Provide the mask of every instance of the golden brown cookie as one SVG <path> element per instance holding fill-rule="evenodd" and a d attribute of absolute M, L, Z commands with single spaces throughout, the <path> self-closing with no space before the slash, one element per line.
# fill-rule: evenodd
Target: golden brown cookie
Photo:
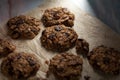
<path fill-rule="evenodd" d="M 12 80 L 17 80 L 26 79 L 30 77 L 35 75 L 39 69 L 40 65 L 36 57 L 35 56 L 35 55 L 27 53 L 21 52 L 23 53 L 12 53 L 5 58 L 3 60 L 1 64 L 1 72 L 7 77 Z"/>
<path fill-rule="evenodd" d="M 57 7 L 56 8 L 46 9 L 43 15 L 41 20 L 43 23 L 45 27 L 49 27 L 55 25 L 64 24 L 65 26 L 72 27 L 74 24 L 74 14 L 70 12 L 67 8 Z"/>
<path fill-rule="evenodd" d="M 41 43 L 43 47 L 44 47 L 48 50 L 60 52 L 62 52 L 66 51 L 75 46 L 76 41 L 78 37 L 77 33 L 71 28 L 67 27 L 66 27 L 63 25 L 54 25 L 56 26 L 49 27 L 45 29 L 42 33 L 42 35 L 40 39 L 41 39 Z"/>
<path fill-rule="evenodd" d="M 6 40 L 0 39 L 0 57 L 2 57 L 6 56 L 15 50 L 16 46 L 14 45 L 10 42 Z"/>
<path fill-rule="evenodd" d="M 80 57 L 80 56 L 67 53 L 61 53 L 63 54 L 58 54 L 55 56 L 50 60 L 49 71 L 51 73 L 55 76 L 57 80 L 79 80 L 80 76 L 81 76 L 82 68 L 83 61 L 82 60 Z"/>
<path fill-rule="evenodd" d="M 21 16 L 17 16 L 13 18 L 12 18 L 7 22 L 8 34 L 9 35 L 14 39 L 22 38 L 25 39 L 32 39 L 39 33 L 40 29 L 40 20 L 37 19 L 33 17 L 23 16 L 25 15 L 19 15 Z"/>
<path fill-rule="evenodd" d="M 99 46 L 93 49 L 88 56 L 89 63 L 93 66 L 93 68 L 97 69 L 98 70 L 107 74 L 112 74 L 116 75 L 119 74 L 120 70 L 120 52 L 119 52 L 116 50 L 115 49 L 106 47 L 102 45 L 103 46 Z"/>

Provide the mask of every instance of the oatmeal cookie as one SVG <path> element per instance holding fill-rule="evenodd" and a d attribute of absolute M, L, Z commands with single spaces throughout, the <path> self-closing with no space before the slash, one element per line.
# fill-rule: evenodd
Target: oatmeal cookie
<path fill-rule="evenodd" d="M 112 74 L 116 75 L 119 74 L 120 70 L 120 52 L 119 52 L 116 50 L 115 49 L 106 47 L 102 45 L 103 46 L 99 46 L 93 49 L 88 56 L 89 63 L 94 67 L 92 68 L 94 68 L 107 74 Z"/>
<path fill-rule="evenodd" d="M 88 55 L 89 49 L 89 44 L 86 40 L 82 39 L 78 39 L 76 43 L 76 51 L 78 54 L 82 54 L 86 56 Z"/>
<path fill-rule="evenodd" d="M 49 50 L 53 51 L 62 52 L 66 51 L 75 46 L 76 41 L 78 37 L 78 36 L 74 30 L 72 28 L 66 27 L 63 25 L 54 25 L 56 26 L 49 27 L 45 29 L 42 33 L 42 35 L 40 39 L 41 39 L 41 42 L 42 46 Z"/>
<path fill-rule="evenodd" d="M 12 53 L 5 58 L 3 60 L 1 66 L 1 72 L 7 77 L 12 80 L 18 80 L 25 79 L 25 80 L 30 77 L 35 75 L 39 69 L 40 66 L 38 61 L 35 56 L 35 55 L 27 53 L 21 52 L 23 53 Z"/>
<path fill-rule="evenodd" d="M 51 73 L 55 76 L 57 80 L 79 80 L 80 76 L 81 76 L 82 68 L 83 61 L 82 60 L 80 57 L 80 56 L 67 53 L 61 53 L 63 54 L 58 54 L 55 56 L 50 60 L 49 71 Z"/>
<path fill-rule="evenodd" d="M 39 20 L 35 18 L 22 15 L 18 16 L 17 16 L 13 18 L 12 18 L 7 22 L 8 34 L 9 35 L 14 39 L 22 38 L 27 39 L 32 39 L 39 33 L 40 29 L 40 20 Z"/>
<path fill-rule="evenodd" d="M 16 46 L 15 48 L 15 45 L 14 45 L 10 42 L 6 40 L 0 39 L 0 57 L 6 56 L 15 50 Z"/>
<path fill-rule="evenodd" d="M 49 27 L 55 25 L 64 24 L 65 26 L 72 27 L 74 24 L 74 14 L 72 13 L 66 8 L 57 7 L 57 8 L 46 9 L 43 15 L 41 20 L 43 23 L 45 27 Z"/>

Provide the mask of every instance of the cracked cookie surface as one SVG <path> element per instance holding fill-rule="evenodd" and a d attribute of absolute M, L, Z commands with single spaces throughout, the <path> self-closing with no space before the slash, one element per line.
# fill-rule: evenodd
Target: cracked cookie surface
<path fill-rule="evenodd" d="M 94 68 L 107 74 L 112 74 L 116 75 L 119 74 L 120 70 L 120 52 L 119 52 L 116 50 L 115 49 L 106 47 L 102 45 L 103 46 L 99 46 L 93 49 L 88 56 L 89 63 L 94 67 L 92 68 Z"/>
<path fill-rule="evenodd" d="M 81 60 L 80 56 L 71 54 L 69 53 L 61 53 L 63 54 L 58 54 L 55 56 L 50 60 L 49 71 L 51 73 L 53 73 L 56 78 L 56 79 L 61 80 L 79 80 L 80 75 L 81 77 L 82 67 L 83 62 L 82 59 Z"/>
<path fill-rule="evenodd" d="M 23 53 L 12 53 L 5 58 L 3 60 L 1 64 L 1 71 L 4 75 L 10 79 L 15 80 L 27 79 L 27 78 L 35 75 L 39 69 L 40 65 L 35 55 L 27 53 L 21 52 Z"/>
<path fill-rule="evenodd" d="M 41 19 L 45 27 L 50 27 L 50 26 L 62 24 L 66 26 L 71 27 L 74 25 L 74 14 L 70 12 L 67 8 L 58 7 L 56 8 L 46 9 L 42 17 L 42 19 Z"/>
<path fill-rule="evenodd" d="M 66 51 L 75 46 L 76 41 L 78 37 L 77 33 L 71 28 L 67 27 L 66 27 L 63 25 L 54 25 L 56 26 L 49 27 L 45 29 L 42 33 L 42 35 L 40 39 L 41 41 L 42 46 L 49 50 L 58 52 L 62 52 Z"/>
<path fill-rule="evenodd" d="M 25 15 L 19 15 L 21 16 L 17 16 L 13 18 L 9 19 L 8 23 L 7 21 L 8 35 L 12 36 L 11 37 L 11 38 L 16 39 L 20 38 L 27 39 L 32 39 L 39 33 L 40 29 L 40 20 L 37 19 L 33 17 L 23 16 Z"/>

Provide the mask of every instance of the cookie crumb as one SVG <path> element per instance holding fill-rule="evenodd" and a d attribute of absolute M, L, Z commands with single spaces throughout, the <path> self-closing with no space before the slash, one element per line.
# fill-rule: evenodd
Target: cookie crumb
<path fill-rule="evenodd" d="M 90 76 L 86 75 L 88 76 L 84 76 L 84 79 L 86 80 L 90 80 Z"/>
<path fill-rule="evenodd" d="M 85 57 L 87 57 L 87 56 L 89 52 L 89 44 L 86 40 L 82 39 L 78 39 L 76 42 L 76 50 L 77 54 L 81 54 Z"/>
<path fill-rule="evenodd" d="M 47 60 L 44 62 L 48 65 L 49 65 L 49 61 Z"/>

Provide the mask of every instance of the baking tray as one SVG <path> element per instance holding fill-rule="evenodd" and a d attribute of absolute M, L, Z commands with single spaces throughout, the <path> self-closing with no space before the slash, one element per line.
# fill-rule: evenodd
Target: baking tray
<path fill-rule="evenodd" d="M 41 17 L 45 9 L 56 7 L 63 7 L 68 8 L 71 12 L 75 14 L 75 20 L 73 29 L 76 31 L 79 37 L 85 39 L 88 43 L 89 41 L 90 49 L 90 50 L 95 47 L 100 45 L 104 45 L 110 47 L 112 47 L 118 50 L 120 50 L 120 35 L 117 34 L 113 31 L 106 25 L 96 18 L 91 16 L 85 12 L 83 11 L 77 6 L 73 3 L 72 3 L 68 0 L 45 0 L 40 6 L 28 12 L 22 14 L 34 17 L 38 19 L 41 19 Z M 0 25 L 0 38 L 3 38 L 8 40 L 14 43 L 17 47 L 16 52 L 25 52 L 34 53 L 38 58 L 40 62 L 41 66 L 37 74 L 32 80 L 36 80 L 36 77 L 40 78 L 44 78 L 46 77 L 46 73 L 48 70 L 48 64 L 46 64 L 46 61 L 48 61 L 55 55 L 59 53 L 56 53 L 48 51 L 41 46 L 40 40 L 41 34 L 44 29 L 44 27 L 41 22 L 41 30 L 40 32 L 34 39 L 30 40 L 14 40 L 10 38 L 7 34 L 6 23 L 7 21 L 1 24 Z M 85 80 L 84 77 L 85 76 L 90 76 L 90 80 L 120 80 L 120 75 L 116 76 L 106 75 L 101 74 L 93 70 L 93 69 L 88 62 L 89 61 L 85 58 L 81 57 L 83 60 L 83 68 L 82 75 L 80 79 L 81 80 Z M 76 55 L 76 53 L 75 48 L 73 48 L 66 52 L 68 52 Z M 0 80 L 7 80 L 7 78 L 5 78 L 0 72 Z M 55 80 L 54 77 L 50 77 L 49 80 Z M 3 59 L 0 59 L 0 63 L 2 60 Z M 29 78 L 28 80 L 30 80 Z"/>

